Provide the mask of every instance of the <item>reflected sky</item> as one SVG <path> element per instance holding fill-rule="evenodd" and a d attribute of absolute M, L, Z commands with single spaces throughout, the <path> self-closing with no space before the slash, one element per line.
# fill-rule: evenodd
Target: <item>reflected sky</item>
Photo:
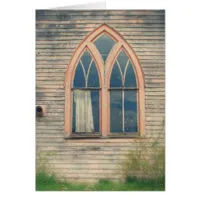
<path fill-rule="evenodd" d="M 124 50 L 122 49 L 120 53 L 117 58 L 118 61 L 121 68 L 122 74 L 124 75 L 125 68 L 127 63 L 129 59 Z"/>
<path fill-rule="evenodd" d="M 104 34 L 100 36 L 94 43 L 99 51 L 104 61 L 106 60 L 109 53 L 113 46 L 114 46 L 115 42 L 114 40 L 107 35 L 105 34 Z"/>
<path fill-rule="evenodd" d="M 123 132 L 122 127 L 122 92 L 120 91 L 110 91 L 110 131 L 113 132 Z"/>

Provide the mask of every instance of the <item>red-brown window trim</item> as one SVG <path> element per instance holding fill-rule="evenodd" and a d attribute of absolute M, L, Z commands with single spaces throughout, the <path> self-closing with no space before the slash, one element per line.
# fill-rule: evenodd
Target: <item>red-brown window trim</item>
<path fill-rule="evenodd" d="M 80 43 L 78 47 L 75 51 L 69 64 L 66 69 L 65 86 L 65 125 L 64 129 L 65 133 L 65 137 L 70 137 L 72 133 L 72 82 L 74 75 L 75 68 L 81 56 L 87 48 L 95 62 L 99 76 L 100 82 L 100 118 L 100 131 L 102 137 L 106 137 L 110 136 L 110 104 L 109 91 L 110 77 L 112 70 L 114 62 L 118 54 L 121 50 L 123 48 L 127 54 L 131 62 L 134 67 L 134 72 L 135 72 L 138 90 L 138 115 L 139 135 L 142 136 L 145 134 L 145 112 L 144 75 L 138 58 L 135 53 L 127 42 L 123 38 L 120 34 L 106 24 L 103 24 L 91 33 Z M 104 63 L 100 54 L 93 42 L 95 40 L 104 33 L 105 33 L 112 38 L 116 42 L 108 56 L 106 61 L 104 65 Z"/>

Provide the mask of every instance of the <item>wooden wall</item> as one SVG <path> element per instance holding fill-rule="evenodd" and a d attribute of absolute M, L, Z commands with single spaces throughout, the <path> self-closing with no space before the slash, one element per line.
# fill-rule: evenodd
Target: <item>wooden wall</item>
<path fill-rule="evenodd" d="M 110 178 L 116 181 L 122 177 L 119 164 L 123 159 L 128 150 L 136 147 L 137 142 L 148 142 L 150 138 L 159 137 L 160 141 L 164 143 L 164 132 L 162 124 L 165 114 L 165 11 L 161 10 L 112 11 L 73 11 L 51 10 L 36 10 L 36 105 L 46 105 L 46 117 L 36 118 L 36 145 L 37 157 L 43 155 L 48 158 L 49 168 L 58 175 L 66 177 L 68 180 L 89 181 L 95 181 L 101 178 Z M 93 139 L 69 140 L 64 140 L 64 118 L 65 96 L 64 83 L 66 67 L 79 43 L 92 31 L 98 27 L 105 23 L 119 32 L 130 45 L 136 53 L 141 63 L 145 78 L 146 136 L 147 139 Z"/>

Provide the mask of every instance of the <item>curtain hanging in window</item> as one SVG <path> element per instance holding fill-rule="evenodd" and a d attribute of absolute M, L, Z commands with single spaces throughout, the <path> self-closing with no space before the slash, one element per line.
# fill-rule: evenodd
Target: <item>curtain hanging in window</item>
<path fill-rule="evenodd" d="M 74 100 L 76 104 L 76 108 L 75 115 L 76 117 L 75 132 L 93 132 L 94 130 L 94 124 L 92 108 L 91 94 L 90 91 L 76 90 L 74 90 Z"/>

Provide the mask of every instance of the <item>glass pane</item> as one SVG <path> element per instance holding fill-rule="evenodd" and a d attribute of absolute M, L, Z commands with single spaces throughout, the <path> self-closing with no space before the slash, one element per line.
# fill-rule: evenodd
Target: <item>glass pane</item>
<path fill-rule="evenodd" d="M 122 50 L 118 56 L 117 59 L 121 68 L 122 72 L 123 75 L 124 73 L 125 67 L 127 63 L 128 59 L 129 59 L 124 50 Z"/>
<path fill-rule="evenodd" d="M 79 62 L 76 68 L 75 73 L 73 85 L 74 88 L 78 88 L 85 87 L 85 79 L 82 67 L 80 62 Z"/>
<path fill-rule="evenodd" d="M 88 90 L 74 90 L 73 93 L 73 114 L 72 131 L 75 132 L 88 132 L 86 133 L 93 132 L 99 132 L 99 91 L 95 90 L 94 91 Z"/>
<path fill-rule="evenodd" d="M 120 71 L 118 66 L 116 62 L 115 63 L 111 74 L 110 83 L 110 87 L 122 87 L 122 79 Z"/>
<path fill-rule="evenodd" d="M 105 34 L 104 34 L 98 38 L 94 43 L 102 56 L 103 60 L 105 61 L 110 51 L 115 43 L 112 38 L 111 38 Z"/>
<path fill-rule="evenodd" d="M 93 116 L 94 126 L 94 130 L 95 132 L 99 132 L 99 91 L 93 90 L 95 91 L 91 91 L 92 106 Z"/>
<path fill-rule="evenodd" d="M 125 90 L 124 93 L 124 120 L 125 132 L 136 132 L 138 131 L 137 126 L 137 98 L 136 91 L 134 90 Z"/>
<path fill-rule="evenodd" d="M 106 58 L 107 60 L 107 55 L 103 54 L 102 53 L 102 57 L 105 63 Z"/>
<path fill-rule="evenodd" d="M 125 78 L 125 82 L 124 86 L 127 87 L 137 87 L 136 82 L 136 78 L 134 72 L 133 67 L 130 61 L 128 67 L 128 69 L 127 67 Z"/>
<path fill-rule="evenodd" d="M 113 132 L 122 132 L 122 91 L 110 91 L 110 131 Z"/>
<path fill-rule="evenodd" d="M 90 61 L 91 63 L 92 58 L 89 52 L 88 51 L 87 49 L 82 56 L 81 59 L 81 60 L 84 66 L 86 73 L 86 75 L 89 67 Z"/>
<path fill-rule="evenodd" d="M 72 124 L 72 132 L 75 132 L 76 118 L 75 116 L 76 112 L 76 104 L 74 100 L 74 91 L 73 94 L 73 111 Z"/>
<path fill-rule="evenodd" d="M 89 73 L 88 76 L 88 87 L 99 87 L 99 80 L 98 73 L 96 67 L 95 62 L 92 62 L 92 64 L 89 72 L 87 73 Z"/>

